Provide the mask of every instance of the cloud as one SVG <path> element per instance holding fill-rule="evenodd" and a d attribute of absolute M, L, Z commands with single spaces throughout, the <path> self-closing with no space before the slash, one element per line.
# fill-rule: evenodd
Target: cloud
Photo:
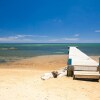
<path fill-rule="evenodd" d="M 0 43 L 29 43 L 36 42 L 36 40 L 28 38 L 22 38 L 10 37 L 3 37 L 5 38 L 0 38 Z"/>
<path fill-rule="evenodd" d="M 15 36 L 1 37 L 0 38 L 0 42 L 3 43 L 25 43 L 23 42 L 27 43 L 28 42 L 29 43 L 36 42 L 40 41 L 36 38 L 44 38 L 43 39 L 47 37 L 49 36 L 39 35 L 15 35 Z M 35 39 L 36 39 L 36 40 L 35 41 Z M 42 40 L 42 39 L 41 39 L 41 40 Z"/>
<path fill-rule="evenodd" d="M 75 41 L 79 40 L 79 38 L 62 38 L 66 41 Z"/>
<path fill-rule="evenodd" d="M 96 39 L 88 39 L 90 40 L 86 39 L 81 38 L 81 39 L 78 37 L 67 37 L 55 38 L 49 37 L 42 35 L 15 35 L 15 36 L 1 37 L 0 38 L 0 43 L 100 43 L 100 40 L 98 36 L 98 39 L 94 40 Z"/>
<path fill-rule="evenodd" d="M 73 35 L 76 37 L 77 37 L 80 35 L 78 34 Z"/>
<path fill-rule="evenodd" d="M 53 42 L 62 42 L 60 43 L 67 42 L 76 42 L 80 39 L 78 38 L 61 38 L 57 39 L 52 39 L 48 41 Z"/>
<path fill-rule="evenodd" d="M 97 39 L 80 39 L 82 40 L 78 42 L 80 43 L 100 43 L 100 39 L 99 38 Z"/>
<path fill-rule="evenodd" d="M 59 39 L 51 39 L 47 41 L 53 42 L 57 42 L 61 40 Z"/>
<path fill-rule="evenodd" d="M 100 32 L 100 30 L 95 30 L 95 32 Z"/>
<path fill-rule="evenodd" d="M 44 38 L 49 36 L 43 35 L 18 35 L 16 36 L 20 38 L 23 37 L 43 37 Z"/>
<path fill-rule="evenodd" d="M 16 37 L 20 38 L 25 37 L 31 37 L 33 35 L 17 35 Z"/>
<path fill-rule="evenodd" d="M 14 35 L 16 36 L 12 36 L 4 37 L 0 38 L 0 40 L 13 40 L 23 38 L 27 37 L 31 37 L 33 35 Z"/>
<path fill-rule="evenodd" d="M 1 36 L 0 41 L 10 41 L 18 39 L 18 37 L 16 36 L 11 36 L 7 37 L 2 37 Z"/>

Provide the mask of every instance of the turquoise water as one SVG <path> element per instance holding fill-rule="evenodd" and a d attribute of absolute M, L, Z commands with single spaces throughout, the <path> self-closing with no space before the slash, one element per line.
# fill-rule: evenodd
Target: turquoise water
<path fill-rule="evenodd" d="M 0 44 L 0 62 L 4 62 L 13 61 L 20 59 L 32 57 L 36 56 L 45 55 L 58 55 L 67 54 L 68 50 L 68 48 L 67 50 L 68 46 L 77 46 L 77 47 L 88 55 L 96 56 L 100 56 L 100 43 L 79 43 L 75 44 L 69 43 L 57 43 L 59 44 L 51 43 L 52 44 L 44 43 L 46 44 L 40 43 L 37 44 L 35 43 L 36 44 L 32 43 L 34 44 L 30 43 L 16 44 L 10 43 L 12 44 L 3 43 L 5 44 Z"/>

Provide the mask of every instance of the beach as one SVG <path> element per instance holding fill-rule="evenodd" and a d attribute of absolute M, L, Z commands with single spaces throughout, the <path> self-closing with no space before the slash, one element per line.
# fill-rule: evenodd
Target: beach
<path fill-rule="evenodd" d="M 73 80 L 73 78 L 64 76 L 59 78 L 53 78 L 43 81 L 45 80 L 41 80 L 41 75 L 45 74 L 44 73 L 53 71 L 61 69 L 65 66 L 67 65 L 67 63 L 68 55 L 46 55 L 42 56 L 38 56 L 25 59 L 19 60 L 12 62 L 1 63 L 0 66 L 0 100 L 100 100 L 100 92 L 99 94 L 100 88 L 100 82 L 87 81 L 77 80 Z M 98 62 L 99 60 L 98 61 L 99 56 L 91 56 L 91 58 L 92 58 Z"/>
<path fill-rule="evenodd" d="M 100 0 L 0 0 L 0 100 L 100 100 Z"/>

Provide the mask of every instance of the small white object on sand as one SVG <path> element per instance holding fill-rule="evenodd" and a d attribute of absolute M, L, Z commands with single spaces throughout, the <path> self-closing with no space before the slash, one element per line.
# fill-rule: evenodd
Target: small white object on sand
<path fill-rule="evenodd" d="M 46 80 L 52 78 L 53 78 L 53 74 L 51 72 L 49 73 L 44 73 L 41 77 L 42 80 Z"/>
<path fill-rule="evenodd" d="M 51 78 L 55 78 L 65 76 L 67 75 L 67 67 L 64 68 L 64 69 L 57 71 L 50 72 L 48 73 L 44 73 L 41 77 L 42 80 L 46 80 Z"/>

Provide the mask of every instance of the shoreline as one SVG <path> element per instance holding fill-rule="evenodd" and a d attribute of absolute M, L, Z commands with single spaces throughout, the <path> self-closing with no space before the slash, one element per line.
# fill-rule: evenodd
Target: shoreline
<path fill-rule="evenodd" d="M 25 59 L 18 60 L 13 62 L 0 63 L 0 68 L 21 68 L 19 69 L 23 68 L 22 69 L 24 68 L 29 69 L 44 70 L 53 70 L 54 68 L 54 70 L 58 68 L 66 66 L 67 58 L 68 55 L 44 55 L 42 56 L 38 56 Z"/>
<path fill-rule="evenodd" d="M 54 69 L 55 70 L 57 68 L 61 68 L 67 65 L 68 55 L 64 54 L 62 55 L 44 55 L 32 57 L 23 59 L 21 59 L 14 61 L 2 63 L 0 63 L 0 68 L 24 68 L 31 69 L 35 69 L 40 70 L 38 69 L 43 70 L 53 70 Z M 99 62 L 99 58 L 100 56 L 90 56 L 91 58 L 98 62 Z"/>

